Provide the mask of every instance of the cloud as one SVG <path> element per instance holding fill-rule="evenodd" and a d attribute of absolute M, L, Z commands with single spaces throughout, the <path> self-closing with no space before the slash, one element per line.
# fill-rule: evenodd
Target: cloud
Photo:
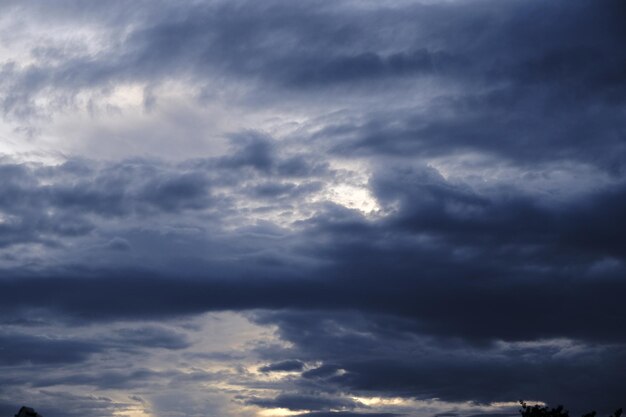
<path fill-rule="evenodd" d="M 136 346 L 140 347 L 174 349 L 182 349 L 188 347 L 189 343 L 186 339 L 185 335 L 181 334 L 157 327 L 143 327 L 141 328 L 125 328 L 117 331 L 117 336 L 119 339 L 115 342 L 124 347 Z"/>
<path fill-rule="evenodd" d="M 546 201 L 540 196 L 523 193 L 510 195 L 448 181 L 433 168 L 393 167 L 376 170 L 370 184 L 380 203 L 394 207 L 388 215 L 372 219 L 359 212 L 332 204 L 319 206 L 315 215 L 296 222 L 288 235 L 258 228 L 262 236 L 279 236 L 291 243 L 291 250 L 273 254 L 281 267 L 273 263 L 252 270 L 236 261 L 203 260 L 205 268 L 190 268 L 185 279 L 159 267 L 122 269 L 70 265 L 37 273 L 28 269 L 6 270 L 0 284 L 0 304 L 5 316 L 23 320 L 38 312 L 68 323 L 104 323 L 128 320 L 161 320 L 223 310 L 252 312 L 256 324 L 276 326 L 279 337 L 294 347 L 286 354 L 299 362 L 276 361 L 260 370 L 269 373 L 281 370 L 301 371 L 292 384 L 303 391 L 287 391 L 274 397 L 256 396 L 249 404 L 305 410 L 348 407 L 348 403 L 324 402 L 338 392 L 351 392 L 363 396 L 436 397 L 449 402 L 477 401 L 482 404 L 507 401 L 514 395 L 558 401 L 565 397 L 573 407 L 583 406 L 578 375 L 593 375 L 601 389 L 585 389 L 585 398 L 601 404 L 617 401 L 621 397 L 609 387 L 621 386 L 621 377 L 610 369 L 622 369 L 623 324 L 618 310 L 624 290 L 621 278 L 624 254 L 614 231 L 619 229 L 623 189 L 620 184 L 564 200 Z M 51 349 L 7 355 L 6 363 L 83 362 L 95 353 L 120 349 L 139 352 L 149 348 L 180 350 L 190 347 L 187 337 L 158 327 L 126 328 L 104 342 L 51 342 Z M 82 384 L 113 387 L 146 383 L 164 377 L 146 370 L 145 378 L 96 372 L 87 378 L 71 376 L 47 380 L 46 384 Z M 243 238 L 253 253 L 269 246 L 267 237 L 256 241 Z M 227 255 L 244 243 L 233 235 L 231 248 L 222 248 Z M 131 210 L 112 217 L 105 209 L 102 219 L 132 216 Z M 169 211 L 155 208 L 146 215 L 169 215 Z M 320 367 L 305 369 L 302 363 L 321 363 Z M 36 346 L 39 340 L 25 339 L 26 346 Z M 538 347 L 523 347 L 534 340 Z M 485 381 L 474 384 L 479 375 Z"/>
<path fill-rule="evenodd" d="M 435 397 L 451 403 L 469 401 L 485 404 L 504 402 L 516 395 L 526 398 L 536 398 L 540 396 L 551 404 L 567 399 L 568 408 L 581 411 L 590 404 L 609 404 L 621 401 L 619 391 L 610 389 L 623 383 L 621 375 L 616 370 L 624 360 L 622 345 L 602 345 L 568 341 L 568 339 L 472 345 L 458 338 L 430 338 L 411 331 L 410 327 L 393 326 L 390 317 L 364 316 L 360 313 L 331 314 L 327 312 L 318 314 L 277 312 L 260 318 L 280 325 L 281 337 L 294 345 L 289 353 L 301 355 L 302 359 L 324 361 L 324 366 L 305 372 L 299 382 L 291 382 L 303 390 L 318 390 L 329 393 L 352 392 L 358 397 L 399 397 L 424 399 Z M 583 382 L 591 378 L 604 388 L 596 390 Z"/>
<path fill-rule="evenodd" d="M 342 411 L 336 412 L 332 411 L 330 412 L 315 412 L 298 414 L 299 416 L 308 417 L 331 417 L 335 416 L 340 417 L 393 417 L 400 415 L 401 414 L 387 413 L 371 413 L 369 412 L 365 413 L 361 413 Z"/>
<path fill-rule="evenodd" d="M 266 399 L 254 398 L 246 400 L 246 403 L 265 408 L 283 408 L 296 411 L 305 410 L 349 409 L 352 409 L 359 405 L 358 402 L 349 399 L 335 398 L 327 398 L 317 395 L 287 394 L 282 394 L 277 397 L 272 399 Z"/>
<path fill-rule="evenodd" d="M 272 372 L 289 372 L 300 371 L 304 368 L 304 364 L 300 361 L 296 360 L 286 360 L 288 361 L 283 361 L 275 363 L 270 364 L 259 368 L 259 371 L 267 373 Z"/>
<path fill-rule="evenodd" d="M 0 365 L 5 366 L 29 363 L 30 364 L 59 364 L 81 362 L 87 359 L 88 356 L 102 350 L 103 347 L 94 342 L 78 340 L 67 340 L 8 333 L 0 336 L 2 348 L 0 358 Z"/>
<path fill-rule="evenodd" d="M 151 383 L 153 384 L 161 378 L 171 376 L 143 368 L 126 371 L 99 371 L 69 373 L 64 375 L 37 377 L 31 378 L 31 383 L 36 387 L 46 387 L 62 385 L 65 386 L 89 386 L 104 390 L 113 388 L 124 389 L 131 389 L 140 387 Z"/>
<path fill-rule="evenodd" d="M 116 237 L 115 237 L 107 243 L 106 247 L 109 249 L 119 251 L 126 251 L 131 249 L 131 246 L 128 241 L 122 238 Z"/>
<path fill-rule="evenodd" d="M 124 328 L 119 330 L 111 337 L 88 338 L 56 337 L 13 332 L 7 332 L 0 335 L 2 342 L 2 349 L 0 357 L 0 366 L 6 366 L 25 364 L 68 364 L 85 362 L 94 354 L 117 349 L 125 350 L 161 348 L 173 350 L 187 348 L 189 344 L 184 335 L 155 327 L 145 327 L 141 328 Z"/>

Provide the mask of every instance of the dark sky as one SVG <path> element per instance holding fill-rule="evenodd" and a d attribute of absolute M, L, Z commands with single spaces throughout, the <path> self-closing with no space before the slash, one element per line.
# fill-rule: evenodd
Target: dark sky
<path fill-rule="evenodd" d="M 617 0 L 280 1 L 2 0 L 0 10 L 0 415 L 10 416 L 27 404 L 46 417 L 476 417 L 516 415 L 518 399 L 565 405 L 576 414 L 594 409 L 606 413 L 626 404 L 626 88 L 626 2 Z"/>

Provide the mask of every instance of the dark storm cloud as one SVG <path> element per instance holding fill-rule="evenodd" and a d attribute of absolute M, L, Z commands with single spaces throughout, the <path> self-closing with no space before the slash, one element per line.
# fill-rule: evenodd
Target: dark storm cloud
<path fill-rule="evenodd" d="M 385 56 L 371 52 L 360 53 L 352 55 L 327 58 L 314 57 L 310 62 L 296 62 L 294 67 L 284 69 L 287 84 L 296 88 L 323 87 L 345 83 L 357 83 L 361 81 L 375 80 L 427 74 L 439 74 L 461 68 L 464 60 L 460 57 L 450 56 L 443 52 L 434 52 L 422 49 L 420 50 L 398 53 Z"/>
<path fill-rule="evenodd" d="M 4 217 L 1 225 L 0 246 L 6 247 L 23 243 L 39 243 L 50 246 L 59 245 L 59 239 L 86 236 L 97 229 L 95 216 L 102 218 L 124 217 L 172 212 L 205 208 L 210 205 L 210 194 L 207 180 L 202 172 L 182 173 L 139 161 L 107 166 L 103 169 L 85 166 L 75 166 L 71 163 L 51 168 L 25 164 L 5 163 L 0 166 L 4 179 L 0 187 L 0 207 Z M 109 247 L 117 249 L 130 247 L 120 239 L 109 242 Z"/>
<path fill-rule="evenodd" d="M 622 88 L 620 67 L 624 58 L 616 49 L 624 32 L 620 20 L 626 11 L 620 1 L 609 1 L 600 6 L 581 2 L 555 2 L 547 6 L 537 2 L 512 2 L 494 11 L 490 2 L 460 5 L 409 5 L 395 8 L 357 9 L 340 4 L 333 6 L 310 2 L 286 7 L 280 2 L 257 4 L 243 2 L 163 8 L 163 15 L 155 21 L 145 22 L 132 32 L 122 50 L 130 60 L 121 68 L 148 73 L 174 67 L 199 69 L 218 66 L 230 74 L 243 74 L 266 78 L 279 77 L 326 84 L 333 79 L 351 83 L 363 76 L 380 77 L 445 68 L 460 57 L 471 56 L 470 61 L 457 66 L 458 71 L 490 76 L 492 72 L 504 77 L 531 83 L 543 81 L 565 83 L 583 81 L 578 87 L 605 94 L 607 90 L 597 88 L 597 83 Z M 440 27 L 443 17 L 457 24 L 457 31 L 445 31 Z M 432 52 L 421 45 L 434 43 L 440 43 Z M 384 54 L 394 42 L 399 52 Z M 414 28 L 416 20 L 422 27 Z M 393 28 L 397 32 L 384 32 Z"/>
<path fill-rule="evenodd" d="M 88 372 L 83 369 L 82 371 L 73 373 L 69 371 L 66 375 L 54 376 L 45 376 L 27 377 L 29 383 L 36 387 L 48 387 L 57 385 L 72 386 L 72 385 L 91 386 L 101 389 L 108 389 L 115 388 L 130 389 L 143 386 L 150 383 L 154 383 L 164 376 L 160 373 L 146 369 L 137 369 L 130 371 L 113 371 L 99 370 L 96 372 Z"/>
<path fill-rule="evenodd" d="M 205 263 L 206 269 L 193 268 L 187 271 L 193 279 L 171 280 L 168 272 L 143 267 L 126 270 L 87 268 L 44 273 L 40 278 L 27 271 L 4 271 L 1 309 L 14 313 L 24 308 L 49 308 L 72 315 L 100 318 L 162 316 L 226 309 L 283 308 L 355 308 L 417 318 L 416 330 L 480 340 L 498 338 L 519 340 L 552 337 L 568 337 L 604 341 L 622 341 L 623 318 L 617 310 L 625 290 L 622 280 L 626 252 L 619 231 L 626 227 L 626 191 L 619 185 L 563 202 L 557 201 L 547 204 L 530 195 L 477 192 L 466 186 L 448 183 L 433 170 L 391 169 L 379 173 L 371 183 L 379 200 L 397 205 L 396 213 L 373 222 L 354 211 L 331 205 L 310 219 L 299 223 L 297 231 L 288 238 L 294 247 L 288 252 L 271 255 L 286 267 L 279 270 L 249 270 L 236 262 Z M 303 269 L 290 257 L 306 255 L 319 262 Z M 589 310 L 572 307 L 589 303 L 591 298 L 602 301 Z M 536 322 L 530 329 L 518 330 L 528 321 Z M 534 309 L 525 308 L 531 296 Z M 249 244 L 267 245 L 263 239 Z"/>
<path fill-rule="evenodd" d="M 593 265 L 569 265 L 569 259 L 560 269 L 553 265 L 526 266 L 515 263 L 507 267 L 504 259 L 496 259 L 489 263 L 482 254 L 465 261 L 450 259 L 446 247 L 421 253 L 399 245 L 391 250 L 376 250 L 360 241 L 336 247 L 337 256 L 346 257 L 352 255 L 354 259 L 338 259 L 332 269 L 320 269 L 312 274 L 328 277 L 323 279 L 312 276 L 300 279 L 285 277 L 257 279 L 235 265 L 222 265 L 202 278 L 173 280 L 167 277 L 158 278 L 150 271 L 84 271 L 74 278 L 60 276 L 39 278 L 29 277 L 2 280 L 2 311 L 15 314 L 21 310 L 35 307 L 49 309 L 73 316 L 103 320 L 119 318 L 160 317 L 226 309 L 295 308 L 359 309 L 415 318 L 412 330 L 467 338 L 479 341 L 492 339 L 523 340 L 550 337 L 567 337 L 603 341 L 623 341 L 623 334 L 619 330 L 624 324 L 618 309 L 625 290 L 621 277 L 623 266 L 599 264 L 594 271 Z M 222 279 L 221 275 L 239 271 L 240 278 Z M 377 261 L 368 262 L 356 256 L 361 253 Z M 518 262 L 519 254 L 509 255 L 508 262 Z M 594 308 L 584 309 L 575 307 L 592 303 Z M 383 273 L 387 278 L 383 283 L 378 279 Z M 19 294 L 31 294 L 27 299 Z M 79 273 L 66 271 L 64 275 Z M 533 327 L 524 325 L 533 321 Z M 265 274 L 262 268 L 256 273 Z M 534 308 L 527 308 L 529 301 Z"/>
<path fill-rule="evenodd" d="M 182 384 L 189 382 L 195 383 L 210 382 L 224 379 L 225 375 L 210 372 L 198 371 L 187 373 L 176 371 L 156 371 L 144 368 L 136 368 L 128 370 L 102 370 L 97 368 L 93 370 L 77 369 L 66 370 L 62 375 L 42 376 L 34 376 L 30 375 L 20 380 L 7 378 L 4 383 L 27 382 L 36 387 L 48 387 L 57 385 L 70 386 L 91 386 L 102 390 L 111 389 L 122 389 L 126 390 L 144 387 L 148 385 L 159 386 Z"/>
<path fill-rule="evenodd" d="M 179 212 L 186 209 L 196 209 L 206 207 L 209 201 L 208 181 L 202 172 L 167 171 L 167 167 L 145 161 L 128 161 L 124 163 L 106 166 L 103 170 L 92 170 L 81 179 L 74 177 L 75 182 L 69 187 L 65 181 L 57 186 L 43 187 L 44 195 L 50 199 L 50 203 L 63 209 L 73 209 L 105 216 L 127 215 L 133 212 L 148 212 L 154 210 Z"/>
<path fill-rule="evenodd" d="M 624 35 L 620 22 L 624 16 L 624 6 L 618 2 L 606 2 L 600 5 L 581 2 L 567 3 L 555 2 L 546 7 L 533 2 L 511 2 L 486 17 L 485 10 L 468 4 L 466 18 L 456 15 L 463 7 L 454 7 L 447 11 L 458 24 L 457 30 L 438 34 L 444 50 L 453 56 L 467 56 L 463 71 L 440 75 L 451 82 L 461 82 L 459 92 L 443 93 L 424 110 L 409 108 L 399 111 L 370 113 L 362 124 L 344 123 L 327 127 L 317 135 L 321 138 L 330 138 L 334 150 L 347 154 L 411 156 L 439 156 L 474 151 L 497 155 L 522 164 L 559 160 L 582 160 L 613 172 L 623 170 L 624 150 L 622 140 L 623 124 L 620 120 L 624 102 L 626 56 L 619 47 Z M 445 16 L 445 6 L 438 10 Z"/>
<path fill-rule="evenodd" d="M 3 66 L 5 85 L 11 86 L 11 91 L 2 102 L 5 112 L 20 116 L 29 115 L 29 107 L 35 106 L 31 95 L 50 87 L 72 93 L 84 88 L 105 87 L 111 83 L 122 81 L 162 81 L 168 78 L 188 74 L 192 75 L 201 82 L 215 75 L 249 78 L 272 78 L 282 68 L 293 65 L 296 72 L 308 66 L 293 45 L 288 46 L 285 36 L 294 36 L 301 44 L 312 43 L 307 50 L 312 49 L 312 60 L 325 47 L 332 45 L 337 39 L 334 33 L 340 32 L 342 23 L 330 12 L 319 8 L 315 3 L 297 5 L 285 9 L 280 3 L 256 4 L 231 3 L 218 4 L 183 5 L 179 7 L 169 5 L 160 9 L 162 14 L 152 12 L 145 16 L 131 12 L 134 22 L 120 12 L 121 4 L 114 4 L 106 15 L 120 17 L 118 22 L 108 20 L 111 30 L 122 30 L 128 25 L 130 32 L 128 36 L 96 56 L 74 55 L 60 62 L 50 59 L 50 54 L 36 54 L 42 61 L 23 69 L 9 62 Z M 328 27 L 328 34 L 322 42 L 315 41 L 322 27 Z M 284 57 L 279 53 L 283 46 L 288 48 Z M 87 22 L 95 16 L 86 11 Z M 349 38 L 354 38 L 356 34 L 346 33 Z"/>
<path fill-rule="evenodd" d="M 579 406 L 583 388 L 589 401 L 610 407 L 621 398 L 617 388 L 625 382 L 617 370 L 623 369 L 624 315 L 619 311 L 626 289 L 623 279 L 625 254 L 618 234 L 624 219 L 624 187 L 617 184 L 569 199 L 551 201 L 510 188 L 508 193 L 476 190 L 466 185 L 448 182 L 432 168 L 414 169 L 396 167 L 377 170 L 371 182 L 373 192 L 382 203 L 394 205 L 395 211 L 381 219 L 368 219 L 356 211 L 330 204 L 319 208 L 315 216 L 297 223 L 289 238 L 293 245 L 292 251 L 276 254 L 288 267 L 270 274 L 263 268 L 243 268 L 235 261 L 216 264 L 183 279 L 157 269 L 108 269 L 68 267 L 55 273 L 5 269 L 0 285 L 0 308 L 5 316 L 17 318 L 30 311 L 45 311 L 58 318 L 71 318 L 73 323 L 169 317 L 221 310 L 279 309 L 256 316 L 257 323 L 278 325 L 280 337 L 294 344 L 293 356 L 304 362 L 324 361 L 321 367 L 303 372 L 299 397 L 312 388 L 329 395 L 344 392 L 479 402 L 506 401 L 513 397 L 544 398 Z M 173 350 L 187 346 L 185 340 L 171 333 L 149 328 L 139 331 L 123 330 L 108 342 L 110 346 L 166 347 Z M 569 356 L 567 348 L 497 348 L 499 340 L 526 342 L 560 338 L 577 340 L 579 353 Z M 64 346 L 62 360 L 82 361 L 89 353 L 76 346 Z M 303 268 L 289 257 L 304 254 L 318 262 Z M 580 384 L 579 375 L 590 375 L 598 384 L 597 391 Z M 275 406 L 282 397 L 254 399 L 259 406 Z M 434 342 L 420 342 L 428 334 Z M 294 402 L 290 408 L 310 406 Z M 17 183 L 31 181 L 26 174 Z"/>
<path fill-rule="evenodd" d="M 232 280 L 220 279 L 220 268 L 191 280 L 174 280 L 166 276 L 157 279 L 151 271 L 108 272 L 92 270 L 90 279 L 77 271 L 68 272 L 76 277 L 24 277 L 2 280 L 1 308 L 12 315 L 36 307 L 90 320 L 161 317 L 215 310 L 284 309 L 288 311 L 260 315 L 258 322 L 277 325 L 282 338 L 293 343 L 301 360 L 324 361 L 324 366 L 304 372 L 302 386 L 380 395 L 435 396 L 448 401 L 504 401 L 520 397 L 566 401 L 573 407 L 585 407 L 577 398 L 612 408 L 621 397 L 618 388 L 625 382 L 617 370 L 624 368 L 623 341 L 624 316 L 619 312 L 626 289 L 622 279 L 624 254 L 615 234 L 622 222 L 621 187 L 570 201 L 543 206 L 529 196 L 509 202 L 498 195 L 476 193 L 467 187 L 450 184 L 434 172 L 388 170 L 374 187 L 379 199 L 398 202 L 396 213 L 375 223 L 350 210 L 334 207 L 301 225 L 300 235 L 309 253 L 332 264 L 309 270 L 305 279 L 293 279 L 294 273 L 260 279 L 255 274 Z M 555 347 L 499 350 L 490 343 L 498 339 L 524 341 L 558 338 L 579 339 L 581 353 L 568 356 L 567 349 Z M 586 375 L 598 383 L 598 391 L 580 383 L 579 375 Z M 437 336 L 432 346 L 422 347 L 418 339 L 425 334 Z M 156 344 L 148 331 L 140 343 Z M 416 236 L 430 236 L 422 245 L 412 240 Z M 259 399 L 259 405 L 274 405 L 274 399 Z M 356 309 L 366 316 L 339 313 Z M 291 313 L 302 309 L 326 313 Z M 583 239 L 593 231 L 593 240 Z M 455 340 L 465 340 L 458 349 Z"/>
<path fill-rule="evenodd" d="M 304 364 L 300 361 L 296 360 L 286 360 L 288 361 L 283 361 L 275 363 L 270 364 L 259 368 L 259 371 L 266 373 L 271 372 L 289 372 L 300 371 L 304 368 Z"/>
<path fill-rule="evenodd" d="M 35 395 L 29 395 L 24 398 L 32 403 L 35 399 L 38 406 L 36 411 L 47 417 L 77 417 L 82 416 L 99 417 L 110 416 L 125 409 L 126 404 L 117 402 L 106 396 L 98 395 L 77 395 L 70 392 L 63 391 L 41 390 Z M 19 409 L 19 404 L 15 411 L 16 413 Z"/>
<path fill-rule="evenodd" d="M 436 397 L 444 401 L 472 401 L 483 404 L 515 398 L 542 398 L 551 403 L 567 401 L 568 407 L 580 413 L 591 404 L 603 407 L 608 411 L 621 401 L 620 387 L 624 385 L 624 377 L 620 372 L 625 360 L 623 345 L 596 346 L 560 341 L 514 345 L 469 345 L 457 338 L 425 338 L 417 333 L 412 333 L 409 327 L 394 326 L 394 319 L 382 316 L 364 316 L 361 312 L 348 314 L 276 312 L 258 316 L 260 320 L 279 324 L 283 338 L 293 343 L 295 348 L 289 352 L 305 359 L 310 358 L 322 359 L 329 364 L 304 373 L 301 381 L 291 383 L 304 391 L 317 390 L 323 393 L 350 392 L 360 396 L 398 396 L 424 399 Z M 600 389 L 593 388 L 583 381 L 595 380 Z M 526 326 L 532 326 L 535 322 L 529 321 Z"/>
<path fill-rule="evenodd" d="M 12 334 L 8 333 L 0 335 L 0 365 L 4 366 L 28 363 L 33 364 L 65 364 L 85 361 L 89 355 L 102 350 L 102 346 L 97 343 L 89 341 L 57 339 L 19 334 Z"/>
<path fill-rule="evenodd" d="M 617 231 L 626 225 L 626 218 L 623 214 L 626 208 L 626 190 L 623 185 L 610 186 L 601 191 L 593 191 L 583 197 L 562 203 L 556 202 L 551 203 L 519 191 L 504 192 L 485 195 L 475 191 L 470 186 L 449 184 L 437 171 L 429 168 L 419 169 L 400 169 L 385 170 L 372 180 L 372 187 L 375 194 L 381 200 L 398 204 L 398 211 L 388 226 L 417 233 L 428 233 L 458 247 L 465 246 L 497 250 L 494 246 L 513 245 L 523 248 L 558 252 L 553 256 L 571 257 L 569 261 L 583 260 L 580 256 L 598 259 L 604 256 L 624 259 L 626 252 Z"/>
<path fill-rule="evenodd" d="M 64 364 L 85 362 L 92 354 L 116 349 L 129 350 L 135 350 L 155 348 L 161 348 L 174 350 L 188 347 L 189 343 L 184 335 L 154 327 L 146 327 L 137 329 L 122 329 L 116 332 L 112 337 L 88 338 L 67 338 L 15 333 L 0 333 L 0 365 L 7 366 L 26 364 Z"/>
<path fill-rule="evenodd" d="M 293 250 L 287 247 L 287 230 L 268 221 L 251 223 L 245 217 L 255 210 L 264 212 L 304 209 L 300 199 L 307 199 L 322 189 L 323 181 L 333 175 L 327 164 L 306 153 L 285 152 L 277 147 L 274 139 L 251 131 L 233 139 L 233 146 L 224 156 L 171 163 L 150 159 L 132 159 L 115 162 L 69 159 L 63 164 L 52 166 L 33 163 L 18 163 L 6 158 L 0 165 L 4 180 L 0 186 L 0 232 L 0 246 L 5 249 L 1 260 L 7 264 L 22 263 L 22 267 L 5 271 L 4 276 L 28 276 L 53 257 L 62 258 L 74 266 L 63 265 L 58 276 L 79 274 L 101 277 L 100 266 L 118 275 L 120 262 L 131 268 L 121 274 L 132 281 L 141 276 L 197 276 L 198 271 L 220 279 L 249 273 L 273 275 L 290 271 L 291 276 L 304 275 L 293 268 L 295 261 L 285 254 Z M 145 305 L 141 299 L 132 302 L 111 292 L 111 299 L 120 299 L 121 312 L 133 305 Z M 180 303 L 161 300 L 172 306 L 172 314 L 179 314 Z M 204 302 L 191 302 L 189 311 L 199 312 Z M 21 250 L 22 245 L 40 245 L 44 250 Z M 29 317 L 11 317 L 10 320 L 25 320 Z"/>
<path fill-rule="evenodd" d="M 488 0 L 464 4 L 407 5 L 379 9 L 353 8 L 341 3 L 332 6 L 310 2 L 284 7 L 281 2 L 208 4 L 168 6 L 142 17 L 138 12 L 119 19 L 118 4 L 111 6 L 111 32 L 127 27 L 128 37 L 112 43 L 96 56 L 75 56 L 56 64 L 45 57 L 25 69 L 9 63 L 4 66 L 6 93 L 4 101 L 5 113 L 24 112 L 35 103 L 32 95 L 51 88 L 63 95 L 98 86 L 105 88 L 117 82 L 158 83 L 179 77 L 189 77 L 200 86 L 216 77 L 237 85 L 250 85 L 250 101 L 265 106 L 291 99 L 299 107 L 312 87 L 331 94 L 339 84 L 357 97 L 375 87 L 390 89 L 389 85 L 429 75 L 434 85 L 453 86 L 450 92 L 445 89 L 423 109 L 399 102 L 389 114 L 387 108 L 365 103 L 354 111 L 366 116 L 364 122 L 332 123 L 317 130 L 333 152 L 347 155 L 444 156 L 472 150 L 526 164 L 559 160 L 585 161 L 614 173 L 623 170 L 624 157 L 622 111 L 626 94 L 624 74 L 626 55 L 622 50 L 624 6 L 617 1 L 607 1 L 599 5 L 578 1 L 549 3 L 513 1 L 495 8 Z M 263 141 L 254 141 L 228 162 L 267 171 L 271 163 Z M 441 25 L 446 20 L 456 29 Z"/>
<path fill-rule="evenodd" d="M 274 153 L 275 154 L 274 146 L 269 138 L 254 132 L 246 132 L 246 133 L 233 136 L 231 139 L 234 148 L 231 156 L 222 158 L 220 162 L 227 167 L 250 167 L 263 172 L 267 172 L 272 168 L 275 163 Z"/>
<path fill-rule="evenodd" d="M 111 399 L 104 397 L 95 398 L 86 396 L 82 397 L 71 397 L 72 401 L 68 401 L 68 397 L 61 397 L 57 395 L 46 395 L 47 393 L 43 395 L 35 397 L 30 397 L 31 400 L 37 400 L 38 407 L 34 410 L 45 417 L 110 417 L 114 412 L 123 410 L 124 406 L 120 407 L 113 403 Z M 4 415 L 10 416 L 16 414 L 23 405 L 19 402 L 6 402 L 0 403 L 0 411 Z M 64 405 L 60 406 L 58 405 L 62 400 Z M 56 400 L 57 405 L 53 404 Z"/>
<path fill-rule="evenodd" d="M 352 409 L 360 405 L 358 402 L 349 399 L 339 398 L 332 398 L 315 395 L 289 394 L 282 394 L 272 399 L 253 398 L 246 400 L 246 404 L 256 405 L 265 408 L 285 408 L 293 411 L 310 410 L 347 409 Z"/>
<path fill-rule="evenodd" d="M 211 169 L 220 168 L 233 171 L 239 180 L 246 175 L 244 169 L 250 169 L 263 178 L 289 178 L 304 179 L 329 173 L 328 162 L 318 160 L 307 154 L 281 155 L 281 143 L 269 136 L 256 131 L 247 131 L 229 136 L 230 148 L 228 154 L 204 164 L 199 164 Z"/>
<path fill-rule="evenodd" d="M 495 9 L 488 0 L 470 4 L 410 5 L 374 9 L 306 2 L 286 7 L 280 2 L 248 3 L 244 2 L 167 6 L 142 16 L 131 11 L 125 19 L 115 3 L 107 14 L 118 17 L 118 24 L 108 21 L 113 31 L 129 26 L 129 35 L 96 56 L 77 56 L 56 65 L 44 59 L 22 71 L 7 63 L 4 70 L 14 93 L 5 99 L 6 111 L 26 93 L 50 87 L 73 90 L 107 85 L 117 81 L 156 82 L 188 73 L 201 83 L 215 75 L 247 83 L 270 82 L 276 87 L 303 88 L 313 85 L 322 88 L 339 84 L 352 86 L 366 79 L 368 88 L 373 82 L 432 74 L 448 82 L 480 86 L 479 90 L 494 90 L 514 101 L 508 107 L 521 103 L 527 111 L 532 106 L 544 109 L 565 108 L 584 116 L 592 103 L 602 102 L 609 106 L 605 110 L 615 108 L 624 98 L 622 71 L 626 57 L 620 50 L 624 9 L 618 1 L 607 1 L 601 5 L 561 1 L 548 4 L 514 1 Z M 472 119 L 502 116 L 484 103 L 475 110 Z M 501 120 L 502 128 L 512 127 L 511 123 Z M 456 30 L 451 31 L 442 21 L 450 22 Z"/>
<path fill-rule="evenodd" d="M 592 164 L 613 173 L 623 170 L 623 146 L 621 140 L 621 106 L 599 105 L 593 109 L 586 108 L 587 102 L 564 103 L 545 96 L 547 92 L 542 88 L 535 92 L 499 90 L 457 97 L 443 98 L 425 111 L 420 112 L 410 108 L 389 114 L 381 112 L 371 114 L 364 124 L 340 124 L 328 126 L 315 136 L 326 141 L 332 152 L 344 155 L 357 155 L 376 158 L 381 155 L 397 157 L 436 157 L 460 155 L 467 152 L 477 152 L 496 157 L 520 166 L 535 166 L 552 162 L 557 158 L 562 161 L 572 160 Z"/>
<path fill-rule="evenodd" d="M 447 65 L 455 59 L 441 52 L 419 49 L 385 55 L 372 48 L 383 47 L 380 42 L 366 43 L 374 38 L 368 31 L 368 25 L 377 19 L 401 26 L 409 24 L 408 18 L 390 10 L 375 17 L 369 13 L 363 12 L 352 15 L 349 8 L 313 2 L 300 4 L 287 8 L 276 2 L 261 4 L 222 5 L 214 8 L 198 8 L 193 15 L 187 15 L 176 21 L 158 22 L 134 33 L 129 42 L 139 53 L 137 61 L 161 65 L 172 56 L 177 56 L 182 62 L 191 63 L 187 68 L 208 68 L 254 80 L 258 78 L 292 88 L 302 88 L 339 83 L 352 83 L 365 79 L 387 78 L 407 74 L 430 73 L 439 67 Z M 413 18 L 423 10 L 417 7 L 409 11 Z"/>
<path fill-rule="evenodd" d="M 188 173 L 170 170 L 166 167 L 157 163 L 137 160 L 107 165 L 100 169 L 96 166 L 83 165 L 82 161 L 72 161 L 56 167 L 45 167 L 29 164 L 8 163 L 2 164 L 3 178 L 2 190 L 4 197 L 0 203 L 5 211 L 12 214 L 21 212 L 26 208 L 34 211 L 39 208 L 56 208 L 64 212 L 79 211 L 85 213 L 94 213 L 104 217 L 127 215 L 134 212 L 149 212 L 155 210 L 168 211 L 198 208 L 208 205 L 208 182 L 201 172 Z"/>
<path fill-rule="evenodd" d="M 342 368 L 338 365 L 331 365 L 326 364 L 310 370 L 308 370 L 302 373 L 302 377 L 307 378 L 321 378 L 330 377 L 336 375 Z"/>
<path fill-rule="evenodd" d="M 108 163 L 83 160 L 70 160 L 58 166 L 52 166 L 4 161 L 0 164 L 0 173 L 3 179 L 0 189 L 0 208 L 4 217 L 0 227 L 0 247 L 32 242 L 55 245 L 55 239 L 85 236 L 100 230 L 99 222 L 112 219 L 128 219 L 138 216 L 145 219 L 196 211 L 219 211 L 223 218 L 232 207 L 234 197 L 267 200 L 279 197 L 285 203 L 321 190 L 320 179 L 328 175 L 328 168 L 301 155 L 281 157 L 270 139 L 253 136 L 224 157 L 194 160 L 173 164 L 153 160 L 139 159 Z M 111 236 L 105 247 L 118 251 L 130 250 L 133 244 L 122 236 Z M 231 188 L 215 197 L 211 191 L 214 186 Z"/>

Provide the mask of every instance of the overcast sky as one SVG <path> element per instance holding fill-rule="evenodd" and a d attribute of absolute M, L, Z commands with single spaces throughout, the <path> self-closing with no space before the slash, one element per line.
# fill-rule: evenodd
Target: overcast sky
<path fill-rule="evenodd" d="M 517 400 L 564 404 L 575 413 L 596 409 L 604 414 L 626 404 L 626 57 L 626 3 L 619 0 L 396 0 L 331 1 L 1 0 L 0 5 L 0 415 L 8 417 L 27 404 L 46 417 L 402 417 L 504 417 L 517 414 Z"/>

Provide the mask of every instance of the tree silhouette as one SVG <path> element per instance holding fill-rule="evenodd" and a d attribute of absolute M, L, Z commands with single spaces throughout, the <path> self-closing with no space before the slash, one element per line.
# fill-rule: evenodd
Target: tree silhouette
<path fill-rule="evenodd" d="M 547 406 L 543 406 L 537 405 L 531 406 L 524 402 L 525 401 L 520 401 L 521 409 L 519 410 L 522 417 L 569 417 L 569 411 L 564 409 L 564 408 L 561 404 L 555 408 L 550 408 Z M 618 409 L 611 415 L 608 417 L 621 417 L 622 412 L 622 408 Z M 585 414 L 581 417 L 595 417 L 597 413 L 594 411 Z"/>

